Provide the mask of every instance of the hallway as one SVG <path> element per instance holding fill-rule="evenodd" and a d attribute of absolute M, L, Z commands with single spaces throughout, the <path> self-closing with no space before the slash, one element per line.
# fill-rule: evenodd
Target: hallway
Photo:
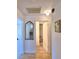
<path fill-rule="evenodd" d="M 24 54 L 22 58 L 23 59 L 51 59 L 51 58 L 50 54 L 46 53 L 44 49 L 42 47 L 38 47 L 37 50 L 36 54 Z"/>
<path fill-rule="evenodd" d="M 18 27 L 17 32 L 18 30 L 17 36 L 18 40 L 16 41 L 18 42 L 17 47 L 18 45 L 17 51 L 18 49 L 17 54 L 17 59 L 61 59 L 61 23 L 60 25 L 61 21 L 61 0 L 17 0 L 17 17 L 18 21 L 21 20 L 22 20 L 22 24 L 17 25 L 17 29 Z M 20 29 L 18 28 L 21 27 Z M 38 46 L 43 46 L 41 47 Z"/>

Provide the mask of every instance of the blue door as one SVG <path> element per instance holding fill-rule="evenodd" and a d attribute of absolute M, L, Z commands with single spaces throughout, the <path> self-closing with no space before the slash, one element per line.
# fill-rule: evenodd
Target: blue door
<path fill-rule="evenodd" d="M 17 59 L 20 59 L 21 55 L 24 53 L 23 48 L 23 22 L 21 18 L 18 18 L 17 23 Z"/>

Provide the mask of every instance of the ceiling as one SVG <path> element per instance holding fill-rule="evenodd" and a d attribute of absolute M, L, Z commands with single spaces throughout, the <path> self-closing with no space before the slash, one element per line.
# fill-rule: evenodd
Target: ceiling
<path fill-rule="evenodd" d="M 36 13 L 43 13 L 45 10 L 49 10 L 52 9 L 52 5 L 53 5 L 53 0 L 17 0 L 17 7 L 24 15 L 27 15 L 27 13 L 30 13 L 31 12 L 32 13 L 32 12 L 35 13 L 35 10 L 36 10 Z M 40 10 L 41 9 L 41 10 Z M 39 12 L 40 11 L 40 12 Z"/>

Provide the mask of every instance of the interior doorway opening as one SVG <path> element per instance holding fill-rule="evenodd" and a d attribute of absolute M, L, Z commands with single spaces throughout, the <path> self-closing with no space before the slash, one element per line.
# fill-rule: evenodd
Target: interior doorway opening
<path fill-rule="evenodd" d="M 50 34 L 49 29 L 50 31 L 49 27 L 50 29 L 49 25 L 50 27 L 50 22 L 46 21 L 37 21 L 36 24 L 36 45 L 37 47 L 35 48 L 39 47 L 43 48 L 46 52 L 49 52 L 50 49 L 49 45 L 50 47 Z"/>
<path fill-rule="evenodd" d="M 43 46 L 43 24 L 39 24 L 39 43 L 42 48 Z"/>

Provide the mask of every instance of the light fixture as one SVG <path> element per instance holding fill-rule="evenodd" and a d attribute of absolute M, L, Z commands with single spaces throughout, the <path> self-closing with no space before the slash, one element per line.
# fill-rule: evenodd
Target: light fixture
<path fill-rule="evenodd" d="M 47 10 L 44 12 L 48 17 L 50 15 L 51 11 L 52 10 Z"/>
<path fill-rule="evenodd" d="M 49 16 L 49 13 L 46 13 L 47 16 Z"/>
<path fill-rule="evenodd" d="M 52 13 L 54 13 L 55 9 L 54 7 L 52 10 Z"/>

